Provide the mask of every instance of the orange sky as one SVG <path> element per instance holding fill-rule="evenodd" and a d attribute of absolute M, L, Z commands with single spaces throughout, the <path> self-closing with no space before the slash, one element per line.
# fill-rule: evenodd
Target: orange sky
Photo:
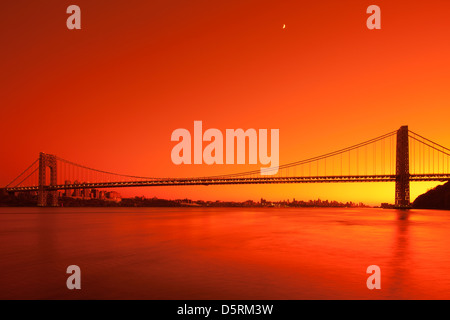
<path fill-rule="evenodd" d="M 0 185 L 6 185 L 43 151 L 92 167 L 121 173 L 148 176 L 190 176 L 246 171 L 249 166 L 229 165 L 174 165 L 169 155 L 175 143 L 170 141 L 171 132 L 179 127 L 193 130 L 193 120 L 202 120 L 204 128 L 232 129 L 241 128 L 280 128 L 280 163 L 287 163 L 343 148 L 394 130 L 407 123 L 412 130 L 450 147 L 448 124 L 450 116 L 450 42 L 449 1 L 262 1 L 57 1 L 17 1 L 3 4 L 0 11 L 1 67 L 0 79 L 1 133 Z M 240 200 L 266 198 L 272 200 L 291 198 L 307 200 L 313 198 L 372 202 L 394 202 L 394 185 L 389 184 L 370 184 L 238 186 L 120 189 L 120 193 L 173 198 Z M 82 31 L 66 29 L 66 7 L 72 4 L 80 5 Z M 366 9 L 371 3 L 381 7 L 382 30 L 366 29 Z M 412 199 L 435 183 L 413 183 Z"/>

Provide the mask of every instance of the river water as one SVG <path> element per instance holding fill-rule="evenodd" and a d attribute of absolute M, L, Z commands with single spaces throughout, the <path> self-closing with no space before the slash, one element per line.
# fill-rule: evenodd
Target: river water
<path fill-rule="evenodd" d="M 450 299 L 450 212 L 427 210 L 404 211 L 362 208 L 80 208 L 0 208 L 0 299 Z M 81 270 L 81 290 L 69 290 L 66 286 L 67 275 L 66 270 L 69 265 L 78 265 Z M 381 290 L 369 290 L 365 283 L 370 275 L 365 272 L 369 265 L 378 265 L 381 271 Z"/>

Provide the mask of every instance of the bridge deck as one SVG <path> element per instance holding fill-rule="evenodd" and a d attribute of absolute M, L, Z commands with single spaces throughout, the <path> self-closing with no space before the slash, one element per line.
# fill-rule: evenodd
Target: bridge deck
<path fill-rule="evenodd" d="M 130 187 L 159 186 L 218 185 L 243 184 L 267 184 L 290 183 L 337 183 L 360 182 L 396 182 L 396 175 L 363 175 L 361 176 L 320 176 L 298 177 L 294 176 L 288 177 L 259 177 L 213 178 L 191 178 L 173 179 L 169 178 L 165 179 L 160 179 L 136 181 L 127 181 L 105 182 L 70 184 L 61 185 L 45 186 L 45 190 L 49 191 L 70 189 L 105 188 Z M 410 181 L 445 181 L 450 180 L 450 174 L 412 174 L 409 178 Z M 27 187 L 6 188 L 6 192 L 18 192 L 23 191 L 30 192 L 39 190 L 39 186 L 31 186 Z"/>

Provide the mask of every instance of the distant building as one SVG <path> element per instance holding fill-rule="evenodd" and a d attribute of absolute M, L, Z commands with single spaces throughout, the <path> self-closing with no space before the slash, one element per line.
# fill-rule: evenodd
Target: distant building
<path fill-rule="evenodd" d="M 64 194 L 65 197 L 72 197 L 73 191 L 72 189 L 65 189 Z M 65 183 L 65 185 L 70 185 L 71 183 L 71 181 L 70 180 L 66 180 Z"/>
<path fill-rule="evenodd" d="M 106 200 L 114 201 L 116 202 L 120 202 L 122 199 L 121 195 L 118 192 L 112 191 L 106 193 Z"/>
<path fill-rule="evenodd" d="M 74 189 L 73 196 L 75 198 L 80 198 L 81 196 L 81 189 Z M 76 180 L 75 179 L 74 184 L 80 184 L 80 182 Z"/>
<path fill-rule="evenodd" d="M 121 196 L 118 192 L 112 191 L 108 192 L 104 191 L 100 191 L 99 189 L 84 188 L 77 188 L 73 189 L 66 189 L 60 193 L 60 196 L 68 197 L 72 198 L 89 200 L 92 199 L 104 200 L 108 200 L 118 202 L 122 200 Z M 72 185 L 71 181 L 66 180 L 64 185 Z M 72 184 L 82 184 L 84 183 L 76 180 Z"/>
<path fill-rule="evenodd" d="M 82 189 L 82 194 L 84 199 L 90 199 L 91 197 L 91 190 L 89 189 Z"/>

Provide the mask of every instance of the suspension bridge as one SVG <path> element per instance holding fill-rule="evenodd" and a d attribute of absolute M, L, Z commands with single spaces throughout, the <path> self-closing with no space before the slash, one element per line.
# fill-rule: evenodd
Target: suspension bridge
<path fill-rule="evenodd" d="M 37 159 L 3 189 L 8 193 L 25 192 L 35 192 L 38 196 L 38 206 L 58 206 L 58 190 L 68 196 L 79 193 L 79 190 L 126 187 L 217 185 L 242 184 L 305 183 L 381 182 L 395 182 L 395 208 L 410 208 L 410 181 L 450 181 L 450 149 L 409 130 L 407 125 L 402 128 L 349 147 L 315 157 L 278 166 L 277 173 L 271 176 L 261 174 L 259 170 L 212 176 L 180 178 L 163 178 L 126 175 L 92 168 L 63 159 L 51 154 L 41 153 Z"/>

